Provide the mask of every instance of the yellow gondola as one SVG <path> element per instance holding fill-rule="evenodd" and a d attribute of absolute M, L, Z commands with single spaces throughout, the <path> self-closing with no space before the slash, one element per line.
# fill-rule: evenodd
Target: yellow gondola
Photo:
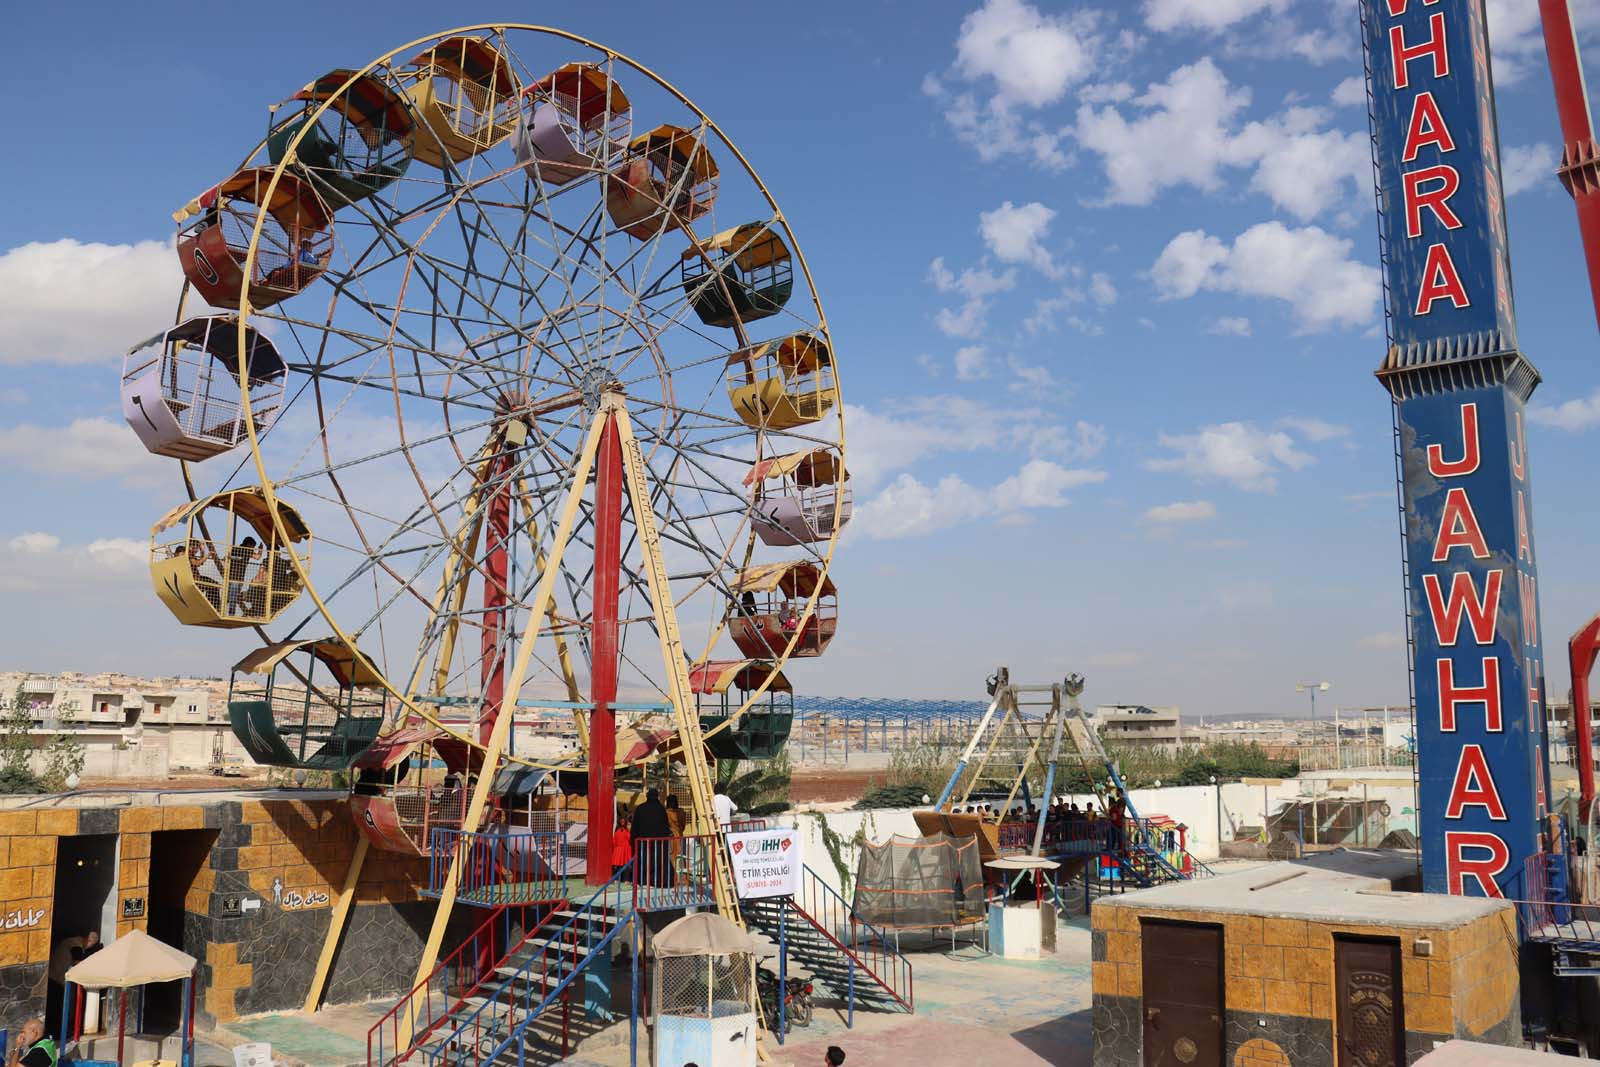
<path fill-rule="evenodd" d="M 293 560 L 309 567 L 311 533 L 296 509 L 280 501 L 276 505 L 288 537 L 279 538 L 263 489 L 257 486 L 223 492 L 178 505 L 152 527 L 150 562 L 152 580 L 157 594 L 182 624 L 220 628 L 236 628 L 269 623 L 290 605 L 303 589 Z"/>
<path fill-rule="evenodd" d="M 821 568 L 809 561 L 791 561 L 748 567 L 737 575 L 726 619 L 731 637 L 741 653 L 752 659 L 777 660 L 791 640 L 799 635 L 791 654 L 795 657 L 820 657 L 834 637 L 837 624 L 837 594 L 831 579 L 824 577 Z M 814 592 L 818 594 L 813 613 L 801 624 L 801 609 Z"/>
<path fill-rule="evenodd" d="M 812 333 L 799 333 L 778 340 L 761 343 L 735 353 L 727 359 L 727 383 L 733 410 L 748 426 L 773 430 L 788 429 L 819 421 L 835 404 L 837 397 L 832 353 L 826 341 Z"/>
<path fill-rule="evenodd" d="M 852 496 L 848 474 L 836 448 L 822 446 L 761 461 L 747 472 L 743 483 L 752 487 L 755 499 L 754 527 L 761 540 L 768 545 L 784 546 L 825 541 L 848 521 L 852 512 Z"/>
<path fill-rule="evenodd" d="M 609 176 L 606 192 L 606 209 L 613 223 L 632 236 L 646 240 L 659 232 L 670 231 L 709 212 L 716 198 L 718 168 L 709 150 L 691 130 L 665 124 L 631 141 L 623 165 Z"/>
<path fill-rule="evenodd" d="M 447 160 L 457 163 L 485 151 L 511 135 L 516 126 L 520 85 L 506 56 L 483 38 L 464 36 L 445 39 L 409 61 L 416 70 L 414 83 L 407 90 L 420 123 L 414 146 L 414 159 L 443 170 Z"/>
<path fill-rule="evenodd" d="M 513 142 L 514 154 L 530 175 L 548 185 L 559 186 L 584 175 L 608 168 L 615 154 L 625 148 L 631 133 L 631 105 L 626 95 L 601 66 L 588 63 L 569 63 L 529 86 L 523 93 L 524 103 Z"/>

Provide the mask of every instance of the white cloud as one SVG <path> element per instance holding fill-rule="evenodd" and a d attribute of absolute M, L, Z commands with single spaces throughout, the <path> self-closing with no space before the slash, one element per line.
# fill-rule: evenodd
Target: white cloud
<path fill-rule="evenodd" d="M 1102 272 L 1095 272 L 1091 278 L 1089 293 L 1094 302 L 1101 307 L 1108 307 L 1114 304 L 1118 297 L 1118 292 L 1108 275 Z"/>
<path fill-rule="evenodd" d="M 1056 317 L 1064 310 L 1087 299 L 1086 294 L 1073 287 L 1067 287 L 1056 297 L 1040 298 L 1035 300 L 1033 313 L 1023 320 L 1022 326 L 1025 332 L 1032 335 L 1042 332 L 1053 332 L 1056 328 Z"/>
<path fill-rule="evenodd" d="M 1282 431 L 1266 431 L 1251 423 L 1229 422 L 1203 427 L 1193 435 L 1159 436 L 1160 444 L 1176 453 L 1172 457 L 1147 461 L 1145 465 L 1149 470 L 1185 473 L 1201 480 L 1222 480 L 1246 491 L 1271 492 L 1277 487 L 1277 474 L 1284 470 L 1298 470 L 1314 462 L 1313 457 L 1297 449 L 1291 437 Z"/>
<path fill-rule="evenodd" d="M 957 41 L 955 69 L 966 81 L 992 80 L 999 99 L 1036 108 L 1059 100 L 1069 86 L 1083 79 L 1091 71 L 1094 49 L 1093 38 L 1084 32 L 1088 25 L 1075 26 L 1067 17 L 1044 14 L 1023 0 L 990 0 L 963 20 Z"/>
<path fill-rule="evenodd" d="M 1600 425 L 1600 389 L 1596 389 L 1586 398 L 1576 398 L 1557 405 L 1534 405 L 1529 410 L 1529 420 L 1534 423 L 1572 432 L 1588 430 Z"/>
<path fill-rule="evenodd" d="M 994 294 L 1014 288 L 1016 281 L 1016 271 L 1012 268 L 996 274 L 985 267 L 965 268 L 957 275 L 947 267 L 942 257 L 937 257 L 930 263 L 928 279 L 939 292 L 959 295 L 964 298 L 958 308 L 942 308 L 935 314 L 935 326 L 948 336 L 962 338 L 975 338 L 982 334 L 986 325 L 990 299 Z"/>
<path fill-rule="evenodd" d="M 177 486 L 179 477 L 175 461 L 162 460 L 148 453 L 126 425 L 99 417 L 77 419 L 66 426 L 47 427 L 26 423 L 0 430 L 0 456 L 9 466 L 36 474 L 90 480 L 113 479 L 129 487 Z"/>
<path fill-rule="evenodd" d="M 1209 56 L 1173 71 L 1165 82 L 1152 84 L 1131 102 L 1132 118 L 1116 107 L 1079 106 L 1075 131 L 1080 144 L 1100 156 L 1107 181 L 1105 203 L 1139 205 L 1151 203 L 1162 190 L 1187 184 L 1208 193 L 1223 190 L 1225 168 L 1251 168 L 1250 187 L 1268 197 L 1274 205 L 1307 220 L 1370 188 L 1370 156 L 1365 133 L 1323 129 L 1330 116 L 1323 108 L 1293 106 L 1270 118 L 1236 125 L 1252 96 L 1247 88 L 1232 86 Z"/>
<path fill-rule="evenodd" d="M 949 527 L 988 516 L 1007 524 L 1021 520 L 1029 509 L 1067 507 L 1069 490 L 1106 480 L 1104 471 L 1065 468 L 1049 460 L 1028 461 L 1018 472 L 987 491 L 973 486 L 956 474 L 947 475 L 930 487 L 908 473 L 903 473 L 870 500 L 856 508 L 849 532 L 875 540 L 888 540 L 927 535 Z"/>
<path fill-rule="evenodd" d="M 1189 231 L 1172 238 L 1150 271 L 1158 290 L 1168 298 L 1186 298 L 1204 290 L 1280 299 L 1290 304 L 1303 332 L 1319 331 L 1334 325 L 1354 327 L 1373 321 L 1381 296 L 1379 269 L 1351 257 L 1352 242 L 1313 226 L 1294 229 L 1276 221 L 1257 224 L 1240 235 L 1231 247 L 1202 230 Z"/>
<path fill-rule="evenodd" d="M 51 242 L 28 243 L 0 253 L 0 364 L 113 362 L 135 344 L 169 325 L 183 278 L 171 243 L 151 240 L 132 244 L 85 243 L 66 238 Z"/>
<path fill-rule="evenodd" d="M 1029 264 L 1050 277 L 1057 277 L 1060 272 L 1043 241 L 1048 237 L 1050 224 L 1058 212 L 1036 201 L 1018 206 L 1007 200 L 997 209 L 980 213 L 979 232 L 992 254 L 1002 262 Z"/>
<path fill-rule="evenodd" d="M 1144 519 L 1149 522 L 1163 524 L 1180 523 L 1207 520 L 1216 517 L 1216 507 L 1208 501 L 1174 502 L 1174 503 L 1152 507 L 1144 513 Z"/>
<path fill-rule="evenodd" d="M 148 587 L 145 566 L 149 550 L 147 544 L 127 538 L 98 539 L 87 544 L 65 544 L 54 534 L 32 531 L 14 536 L 0 543 L 0 592 L 53 592 L 96 590 L 103 593 Z"/>
<path fill-rule="evenodd" d="M 1336 86 L 1331 95 L 1332 103 L 1341 106 L 1351 106 L 1366 103 L 1366 85 L 1364 76 L 1357 75 L 1345 78 Z"/>
<path fill-rule="evenodd" d="M 1349 428 L 1314 417 L 1286 417 L 1278 420 L 1279 424 L 1297 431 L 1308 440 L 1312 442 L 1321 442 L 1348 436 L 1350 432 Z"/>
<path fill-rule="evenodd" d="M 1252 327 L 1249 319 L 1242 317 L 1219 317 L 1211 326 L 1209 332 L 1222 336 L 1248 337 L 1252 335 Z"/>
<path fill-rule="evenodd" d="M 1067 325 L 1086 336 L 1100 336 L 1104 334 L 1104 327 L 1097 322 L 1090 321 L 1078 316 L 1070 316 L 1065 320 Z"/>
<path fill-rule="evenodd" d="M 852 480 L 858 494 L 873 492 L 893 473 L 938 454 L 1004 450 L 1066 462 L 1089 460 L 1100 452 L 1107 441 L 1104 427 L 1081 420 L 1071 424 L 1060 420 L 1056 411 L 1040 406 L 1011 403 L 987 405 L 957 394 L 903 398 L 889 412 L 850 405 L 846 406 Z"/>
<path fill-rule="evenodd" d="M 1547 190 L 1557 188 L 1559 183 L 1555 173 L 1560 157 L 1559 149 L 1553 143 L 1541 142 L 1529 145 L 1508 147 L 1504 152 L 1502 159 L 1502 182 L 1505 195 L 1512 196 L 1545 183 Z"/>
<path fill-rule="evenodd" d="M 1272 4 L 1272 0 L 1146 0 L 1144 7 L 1145 20 L 1150 29 L 1161 32 L 1183 29 L 1197 29 L 1216 32 L 1244 19 L 1264 11 Z"/>
<path fill-rule="evenodd" d="M 1007 360 L 1008 367 L 1018 381 L 1012 384 L 1012 389 L 1034 393 L 1053 388 L 1056 384 L 1052 373 L 1047 367 L 1025 364 L 1012 355 Z"/>
<path fill-rule="evenodd" d="M 955 352 L 954 362 L 957 379 L 964 381 L 974 381 L 986 378 L 989 374 L 989 361 L 986 347 L 979 345 L 962 347 Z"/>
<path fill-rule="evenodd" d="M 1136 91 L 1132 85 L 1125 81 L 1086 86 L 1078 92 L 1077 97 L 1081 102 L 1092 104 L 1117 103 L 1125 102 L 1133 97 Z"/>
<path fill-rule="evenodd" d="M 940 372 L 940 367 L 938 361 L 933 357 L 926 353 L 921 353 L 916 358 L 917 365 L 930 377 L 938 377 Z"/>

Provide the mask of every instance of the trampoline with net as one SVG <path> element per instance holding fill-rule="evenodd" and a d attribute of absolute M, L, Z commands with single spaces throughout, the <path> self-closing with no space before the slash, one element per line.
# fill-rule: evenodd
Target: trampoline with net
<path fill-rule="evenodd" d="M 901 931 L 950 931 L 953 945 L 958 929 L 983 924 L 986 912 L 984 877 L 976 837 L 938 834 L 919 838 L 896 835 L 880 845 L 866 844 L 862 847 L 855 884 L 854 909 L 863 921 L 893 932 L 897 940 Z"/>

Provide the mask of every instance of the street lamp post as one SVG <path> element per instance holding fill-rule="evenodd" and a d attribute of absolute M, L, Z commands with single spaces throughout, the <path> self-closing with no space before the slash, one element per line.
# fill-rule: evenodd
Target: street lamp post
<path fill-rule="evenodd" d="M 1327 691 L 1330 687 L 1330 683 L 1326 681 L 1302 682 L 1296 684 L 1296 692 L 1306 692 L 1310 694 L 1312 738 L 1315 745 L 1317 739 L 1317 720 L 1315 706 L 1315 699 L 1317 691 Z"/>

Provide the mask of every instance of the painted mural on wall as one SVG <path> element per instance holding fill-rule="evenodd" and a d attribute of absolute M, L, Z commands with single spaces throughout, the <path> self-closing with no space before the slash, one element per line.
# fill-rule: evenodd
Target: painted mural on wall
<path fill-rule="evenodd" d="M 1484 0 L 1361 0 L 1388 301 L 1389 349 L 1379 376 L 1395 400 L 1400 440 L 1410 586 L 1406 591 L 1413 643 L 1424 880 L 1427 891 L 1496 896 L 1524 895 L 1524 864 L 1539 851 L 1539 826 L 1547 805 L 1543 675 L 1524 407 L 1539 379 L 1531 364 L 1518 352 Z"/>

